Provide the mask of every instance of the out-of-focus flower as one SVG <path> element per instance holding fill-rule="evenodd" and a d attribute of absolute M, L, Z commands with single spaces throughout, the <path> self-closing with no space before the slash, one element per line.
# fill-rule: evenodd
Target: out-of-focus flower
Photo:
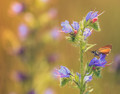
<path fill-rule="evenodd" d="M 54 89 L 49 88 L 45 90 L 44 94 L 55 94 L 53 90 Z"/>
<path fill-rule="evenodd" d="M 48 16 L 52 19 L 54 19 L 57 15 L 57 10 L 55 8 L 51 8 L 48 12 Z"/>
<path fill-rule="evenodd" d="M 60 30 L 56 28 L 55 28 L 51 31 L 51 35 L 54 40 L 55 38 L 55 40 L 60 38 L 60 31 L 59 33 Z"/>
<path fill-rule="evenodd" d="M 32 90 L 27 93 L 29 94 L 36 94 L 34 90 Z"/>
<path fill-rule="evenodd" d="M 88 37 L 92 34 L 92 30 L 88 29 L 90 28 L 85 28 L 84 32 L 83 33 L 84 38 L 86 41 L 87 37 Z"/>
<path fill-rule="evenodd" d="M 67 67 L 63 66 L 62 65 L 60 69 L 55 69 L 54 72 L 54 76 L 58 78 L 61 78 L 70 77 L 71 73 L 69 69 Z"/>
<path fill-rule="evenodd" d="M 114 58 L 114 62 L 113 60 L 114 63 L 112 65 L 112 70 L 110 71 L 113 71 L 117 73 L 119 73 L 120 71 L 120 54 L 117 54 Z"/>
<path fill-rule="evenodd" d="M 42 2 L 47 3 L 51 0 L 40 0 Z"/>
<path fill-rule="evenodd" d="M 84 78 L 84 80 L 86 83 L 91 81 L 92 79 L 92 74 L 90 75 L 86 75 Z M 77 73 L 77 75 L 79 78 L 80 80 L 81 78 L 81 74 Z"/>
<path fill-rule="evenodd" d="M 65 20 L 67 21 L 61 23 L 62 28 L 63 26 L 62 31 L 66 33 L 70 33 L 73 32 L 71 25 L 70 26 L 69 21 Z"/>
<path fill-rule="evenodd" d="M 105 54 L 101 54 L 99 59 L 98 59 L 95 57 L 90 61 L 89 66 L 93 66 L 104 67 L 104 66 L 107 62 L 105 59 L 106 55 Z"/>
<path fill-rule="evenodd" d="M 16 80 L 22 82 L 26 81 L 28 78 L 28 77 L 25 73 L 18 71 L 16 74 Z"/>
<path fill-rule="evenodd" d="M 14 2 L 11 6 L 11 7 L 9 11 L 10 13 L 14 15 L 19 14 L 24 11 L 24 7 L 25 8 L 23 3 L 18 2 Z"/>
<path fill-rule="evenodd" d="M 52 54 L 48 56 L 47 59 L 49 63 L 53 63 L 57 61 L 58 57 L 58 55 L 56 54 Z"/>
<path fill-rule="evenodd" d="M 28 29 L 28 28 L 25 24 L 21 24 L 18 28 L 19 33 L 18 31 L 20 39 L 23 40 L 25 39 L 27 35 L 29 30 Z"/>
<path fill-rule="evenodd" d="M 22 47 L 18 50 L 17 54 L 19 55 L 23 55 L 25 51 L 25 49 L 26 48 Z"/>

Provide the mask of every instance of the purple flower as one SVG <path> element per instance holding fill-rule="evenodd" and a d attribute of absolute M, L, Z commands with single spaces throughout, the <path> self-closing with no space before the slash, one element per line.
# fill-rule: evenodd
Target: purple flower
<path fill-rule="evenodd" d="M 95 11 L 91 11 L 87 14 L 86 19 L 86 21 L 91 20 L 92 20 L 97 17 L 98 17 L 98 11 L 93 12 Z"/>
<path fill-rule="evenodd" d="M 72 25 L 72 26 L 75 30 L 79 30 L 79 26 L 80 27 L 78 22 L 74 21 Z"/>
<path fill-rule="evenodd" d="M 36 94 L 34 90 L 32 90 L 27 93 L 29 94 Z"/>
<path fill-rule="evenodd" d="M 19 71 L 18 73 L 17 71 L 16 78 L 17 80 L 21 82 L 25 81 L 29 78 L 28 77 L 25 73 Z"/>
<path fill-rule="evenodd" d="M 87 37 L 88 37 L 92 34 L 92 30 L 88 29 L 90 28 L 85 28 L 84 32 L 83 33 L 84 38 L 86 41 Z"/>
<path fill-rule="evenodd" d="M 58 54 L 52 54 L 48 56 L 47 59 L 49 63 L 55 63 L 56 62 L 58 58 Z"/>
<path fill-rule="evenodd" d="M 61 23 L 62 28 L 63 26 L 62 31 L 66 33 L 70 33 L 73 32 L 71 25 L 70 26 L 69 21 L 65 20 L 67 21 Z"/>
<path fill-rule="evenodd" d="M 28 28 L 25 24 L 21 24 L 18 28 L 20 38 L 24 40 L 26 37 L 28 33 Z"/>
<path fill-rule="evenodd" d="M 54 91 L 50 88 L 49 88 L 43 93 L 46 94 L 54 94 Z"/>
<path fill-rule="evenodd" d="M 71 74 L 69 69 L 67 67 L 63 66 L 61 66 L 60 69 L 55 69 L 54 74 L 55 77 L 65 78 L 66 77 L 70 77 Z"/>
<path fill-rule="evenodd" d="M 92 79 L 92 75 L 88 75 L 84 77 L 84 81 L 86 82 L 90 82 Z M 80 80 L 81 78 L 81 74 L 77 73 L 77 74 L 79 77 Z"/>
<path fill-rule="evenodd" d="M 16 2 L 14 4 L 13 2 L 11 9 L 13 13 L 17 14 L 21 13 L 24 9 L 24 5 L 22 3 Z"/>
<path fill-rule="evenodd" d="M 104 66 L 107 62 L 105 59 L 106 55 L 105 54 L 101 54 L 99 59 L 98 59 L 95 57 L 90 61 L 89 66 L 93 66 L 104 67 Z"/>
<path fill-rule="evenodd" d="M 87 75 L 89 76 L 85 76 L 84 79 L 85 82 L 90 82 L 92 79 L 92 75 Z"/>

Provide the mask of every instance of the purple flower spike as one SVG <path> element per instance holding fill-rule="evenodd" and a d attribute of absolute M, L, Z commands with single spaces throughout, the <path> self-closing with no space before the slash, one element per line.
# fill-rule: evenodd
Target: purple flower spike
<path fill-rule="evenodd" d="M 72 26 L 75 30 L 79 30 L 79 26 L 80 27 L 78 22 L 74 21 L 72 25 Z"/>
<path fill-rule="evenodd" d="M 83 35 L 85 40 L 88 38 L 86 37 L 88 37 L 92 34 L 92 30 L 88 29 L 90 28 L 85 28 Z"/>
<path fill-rule="evenodd" d="M 59 69 L 55 69 L 54 74 L 55 77 L 59 78 L 60 77 L 61 78 L 70 77 L 71 74 L 69 69 L 67 67 L 61 66 L 61 68 Z"/>
<path fill-rule="evenodd" d="M 71 25 L 70 26 L 69 21 L 65 20 L 67 21 L 61 23 L 62 28 L 63 26 L 62 31 L 66 33 L 70 33 L 73 32 Z"/>

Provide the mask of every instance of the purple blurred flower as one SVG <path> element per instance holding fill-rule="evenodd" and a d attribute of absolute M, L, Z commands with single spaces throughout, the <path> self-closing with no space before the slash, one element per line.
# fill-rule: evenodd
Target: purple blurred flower
<path fill-rule="evenodd" d="M 57 61 L 58 57 L 58 55 L 56 54 L 52 54 L 48 56 L 47 59 L 49 63 L 53 63 Z"/>
<path fill-rule="evenodd" d="M 25 51 L 25 49 L 26 48 L 22 47 L 18 50 L 17 54 L 19 55 L 23 55 Z"/>
<path fill-rule="evenodd" d="M 66 33 L 70 33 L 73 32 L 71 25 L 70 26 L 69 21 L 65 20 L 67 21 L 61 23 L 62 28 L 63 26 L 62 31 Z"/>
<path fill-rule="evenodd" d="M 85 76 L 84 79 L 85 82 L 90 82 L 92 79 L 92 75 L 87 75 L 89 76 Z"/>
<path fill-rule="evenodd" d="M 70 77 L 71 74 L 69 69 L 66 67 L 65 66 L 61 66 L 61 68 L 59 69 L 55 69 L 54 74 L 55 77 L 59 78 L 60 77 L 61 78 Z"/>
<path fill-rule="evenodd" d="M 24 7 L 23 3 L 22 3 L 17 2 L 13 3 L 11 7 L 11 11 L 16 14 L 17 14 L 21 13 L 24 9 Z"/>
<path fill-rule="evenodd" d="M 98 17 L 98 11 L 93 12 L 95 11 L 91 11 L 87 14 L 86 19 L 86 21 L 91 20 L 93 20 Z"/>
<path fill-rule="evenodd" d="M 53 89 L 49 88 L 43 93 L 46 94 L 54 94 L 54 93 Z"/>
<path fill-rule="evenodd" d="M 78 22 L 74 21 L 72 25 L 72 26 L 75 30 L 79 30 L 79 26 L 80 27 Z"/>
<path fill-rule="evenodd" d="M 104 67 L 104 66 L 107 62 L 105 59 L 106 55 L 105 54 L 101 54 L 99 59 L 98 59 L 95 57 L 90 61 L 89 66 L 93 66 Z"/>
<path fill-rule="evenodd" d="M 32 90 L 27 93 L 29 94 L 36 94 L 34 90 Z"/>
<path fill-rule="evenodd" d="M 86 41 L 87 37 L 88 37 L 92 34 L 92 30 L 88 29 L 90 28 L 85 28 L 84 32 L 83 33 L 84 38 Z"/>
<path fill-rule="evenodd" d="M 57 15 L 57 10 L 55 8 L 51 8 L 48 12 L 48 16 L 52 19 L 54 19 Z"/>
<path fill-rule="evenodd" d="M 18 28 L 20 38 L 24 40 L 26 37 L 28 33 L 28 28 L 25 24 L 21 24 Z"/>
<path fill-rule="evenodd" d="M 25 73 L 18 71 L 16 74 L 16 79 L 21 82 L 25 81 L 29 78 L 28 77 Z"/>
<path fill-rule="evenodd" d="M 60 36 L 60 32 L 57 31 L 60 31 L 56 28 L 51 31 L 51 35 L 53 38 L 54 39 L 58 39 Z"/>

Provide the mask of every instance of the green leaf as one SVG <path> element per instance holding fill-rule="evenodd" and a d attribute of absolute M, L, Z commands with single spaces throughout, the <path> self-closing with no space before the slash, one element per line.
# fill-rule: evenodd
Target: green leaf
<path fill-rule="evenodd" d="M 101 76 L 101 71 L 99 70 L 97 71 L 93 71 L 96 77 L 100 78 Z"/>
<path fill-rule="evenodd" d="M 86 48 L 85 52 L 86 52 L 90 49 L 96 45 L 97 44 L 88 44 L 90 45 Z"/>
<path fill-rule="evenodd" d="M 60 81 L 60 86 L 62 87 L 66 85 L 70 80 L 69 78 L 61 78 Z"/>
<path fill-rule="evenodd" d="M 96 23 L 91 23 L 88 25 L 94 29 L 94 30 L 99 31 L 101 30 L 99 24 L 99 22 L 94 22 Z"/>

